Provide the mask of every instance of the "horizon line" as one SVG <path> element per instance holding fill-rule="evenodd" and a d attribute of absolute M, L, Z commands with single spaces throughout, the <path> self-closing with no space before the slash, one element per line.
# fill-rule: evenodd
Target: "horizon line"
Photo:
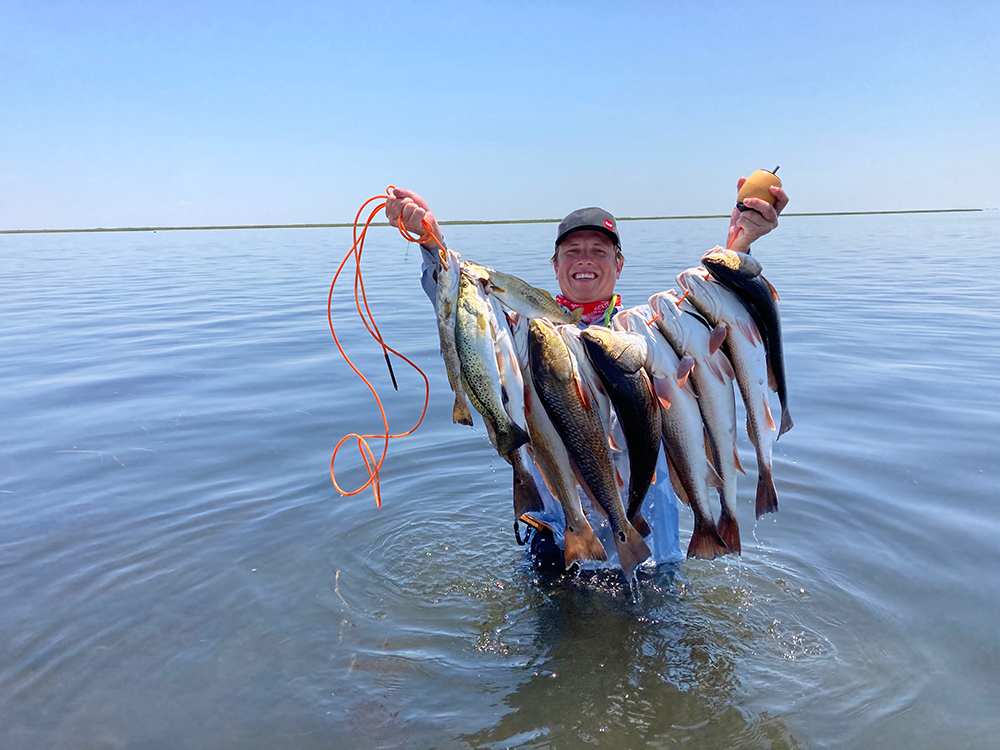
<path fill-rule="evenodd" d="M 0 234 L 98 233 L 108 232 L 192 231 L 247 229 L 349 228 L 354 226 L 353 222 L 341 223 L 258 224 L 244 225 L 167 226 L 51 229 L 0 229 Z M 882 215 L 978 212 L 996 209 L 972 208 L 954 208 L 950 209 L 923 209 L 867 211 L 801 212 L 782 213 L 783 218 L 793 217 Z M 536 219 L 468 220 L 451 220 L 439 221 L 439 226 L 488 225 L 560 223 L 561 219 Z M 638 221 L 720 219 L 729 218 L 731 214 L 711 214 L 707 215 L 696 215 L 617 217 L 617 221 Z M 388 222 L 373 222 L 371 226 L 389 227 Z"/>

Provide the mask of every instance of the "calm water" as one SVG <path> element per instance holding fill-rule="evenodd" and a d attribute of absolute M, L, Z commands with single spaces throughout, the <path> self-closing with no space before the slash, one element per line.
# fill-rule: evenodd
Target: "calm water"
<path fill-rule="evenodd" d="M 775 448 L 775 474 L 782 512 L 753 524 L 753 454 L 744 436 L 740 451 L 751 475 L 740 486 L 744 556 L 646 572 L 634 599 L 613 577 L 551 579 L 531 568 L 509 530 L 509 470 L 492 452 L 482 428 L 455 427 L 430 304 L 418 287 L 419 255 L 388 229 L 372 230 L 366 280 L 384 336 L 429 372 L 433 388 L 428 418 L 415 436 L 394 443 L 384 470 L 382 510 L 369 494 L 342 499 L 329 483 L 329 453 L 343 434 L 381 429 L 372 398 L 337 354 L 324 320 L 327 285 L 349 242 L 346 230 L 291 230 L 0 237 L 0 748 L 609 747 L 770 748 L 1000 748 L 1000 345 L 1000 214 L 966 215 L 789 219 L 756 250 L 781 295 L 794 428 Z M 719 221 L 629 223 L 622 228 L 628 261 L 619 288 L 630 306 L 665 288 L 725 233 Z M 547 262 L 554 226 L 452 227 L 448 238 L 465 255 L 553 287 Z M 391 392 L 380 353 L 358 324 L 346 286 L 334 309 L 349 350 L 381 387 L 394 431 L 409 429 L 419 414 L 423 383 L 400 365 L 400 393 Z M 338 458 L 338 480 L 354 488 L 366 477 L 355 451 Z M 691 532 L 691 513 L 682 509 L 682 546 Z"/>

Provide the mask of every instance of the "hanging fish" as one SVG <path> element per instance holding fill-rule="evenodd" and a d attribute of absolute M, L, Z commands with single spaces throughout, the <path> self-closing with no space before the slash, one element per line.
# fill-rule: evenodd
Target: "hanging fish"
<path fill-rule="evenodd" d="M 457 349 L 456 338 L 457 317 L 459 304 L 460 270 L 458 254 L 447 248 L 441 255 L 441 260 L 436 271 L 437 292 L 435 302 L 435 307 L 441 354 L 444 361 L 449 384 L 455 395 L 455 401 L 453 409 L 453 422 L 471 426 L 473 424 L 468 401 L 461 379 L 461 365 Z"/>
<path fill-rule="evenodd" d="M 649 307 L 654 314 L 657 327 L 679 358 L 689 357 L 695 362 L 690 376 L 698 401 L 698 405 L 710 444 L 713 464 L 723 483 L 719 491 L 723 507 L 717 525 L 721 538 L 734 553 L 742 553 L 736 510 L 737 471 L 742 471 L 736 447 L 736 413 L 733 380 L 735 376 L 731 364 L 721 348 L 728 330 L 723 325 L 710 329 L 700 316 L 686 311 L 687 302 L 682 303 L 672 290 L 649 297 Z"/>
<path fill-rule="evenodd" d="M 462 273 L 460 277 L 459 301 L 456 329 L 456 345 L 461 365 L 461 377 L 463 386 L 473 405 L 482 416 L 492 443 L 501 456 L 507 456 L 529 440 L 529 436 L 523 428 L 513 422 L 503 406 L 504 396 L 494 346 L 496 334 L 496 323 L 489 303 L 481 286 Z"/>
<path fill-rule="evenodd" d="M 629 478 L 627 516 L 640 531 L 649 529 L 643 520 L 639 525 L 635 521 L 655 474 L 662 434 L 659 406 L 650 380 L 643 367 L 648 352 L 644 338 L 627 333 L 611 331 L 597 325 L 580 331 L 587 353 L 613 404 L 625 439 L 629 462 Z"/>
<path fill-rule="evenodd" d="M 780 315 L 778 306 L 779 296 L 772 284 L 762 275 L 760 263 L 750 255 L 717 247 L 703 256 L 702 264 L 714 278 L 735 293 L 743 302 L 757 326 L 765 346 L 768 380 L 771 389 L 778 394 L 782 410 L 778 438 L 794 426 L 788 408 L 787 384 L 784 365 Z"/>
<path fill-rule="evenodd" d="M 631 331 L 646 338 L 648 354 L 645 367 L 650 376 L 661 407 L 662 441 L 669 465 L 671 483 L 679 498 L 691 507 L 695 519 L 694 528 L 687 552 L 688 557 L 712 559 L 731 551 L 719 535 L 709 504 L 709 485 L 720 482 L 705 449 L 705 432 L 696 396 L 688 380 L 693 363 L 690 357 L 679 358 L 657 329 L 649 326 L 641 314 L 634 309 L 619 312 L 615 319 L 615 327 Z"/>
<path fill-rule="evenodd" d="M 756 325 L 740 300 L 734 293 L 714 280 L 703 268 L 691 268 L 678 275 L 677 280 L 693 305 L 713 326 L 724 325 L 727 331 L 724 347 L 732 365 L 747 412 L 747 431 L 756 451 L 758 463 L 758 479 L 755 506 L 756 517 L 777 511 L 778 503 L 772 475 L 772 453 L 776 429 L 770 409 L 768 398 L 766 358 L 762 339 Z"/>
<path fill-rule="evenodd" d="M 542 319 L 532 320 L 529 326 L 529 361 L 532 379 L 542 405 L 563 441 L 580 483 L 594 502 L 608 516 L 621 566 L 627 578 L 631 579 L 636 567 L 650 555 L 649 549 L 638 532 L 627 519 L 617 488 L 606 428 L 591 388 L 581 375 L 575 357 L 567 343 L 553 325 Z"/>

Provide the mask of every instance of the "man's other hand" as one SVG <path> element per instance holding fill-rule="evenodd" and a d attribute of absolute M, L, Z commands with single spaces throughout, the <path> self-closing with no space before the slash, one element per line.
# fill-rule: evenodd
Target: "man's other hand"
<path fill-rule="evenodd" d="M 749 252 L 752 243 L 778 226 L 778 217 L 790 200 L 782 187 L 771 186 L 769 190 L 776 199 L 774 207 L 760 198 L 747 198 L 743 204 L 750 210 L 742 211 L 734 207 L 727 237 L 727 247 L 739 252 Z M 737 193 L 746 181 L 746 177 L 741 177 L 737 184 Z M 733 243 L 734 236 L 739 229 L 743 230 Z"/>

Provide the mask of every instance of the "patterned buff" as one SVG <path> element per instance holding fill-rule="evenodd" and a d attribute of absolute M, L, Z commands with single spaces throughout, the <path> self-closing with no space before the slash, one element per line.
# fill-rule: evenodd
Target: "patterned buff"
<path fill-rule="evenodd" d="M 559 294 L 555 298 L 558 303 L 571 311 L 583 308 L 581 321 L 589 325 L 599 321 L 605 317 L 604 325 L 610 325 L 610 313 L 613 313 L 614 309 L 621 304 L 621 297 L 615 293 L 610 300 L 597 301 L 588 303 L 576 303 Z"/>

